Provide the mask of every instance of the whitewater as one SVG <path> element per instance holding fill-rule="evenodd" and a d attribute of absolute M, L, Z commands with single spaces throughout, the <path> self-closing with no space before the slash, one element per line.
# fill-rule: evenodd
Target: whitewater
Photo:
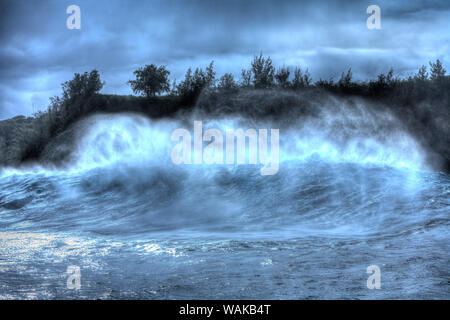
<path fill-rule="evenodd" d="M 138 114 L 97 115 L 85 120 L 76 129 L 79 136 L 65 165 L 36 164 L 20 168 L 2 168 L 0 174 L 0 299 L 51 299 L 398 299 L 450 299 L 449 272 L 450 250 L 450 175 L 430 169 L 427 163 L 425 150 L 388 114 L 369 115 L 356 110 L 349 113 L 329 113 L 284 127 L 282 123 L 236 117 L 203 120 L 206 128 L 280 128 L 280 169 L 275 175 L 261 176 L 260 165 L 175 165 L 170 157 L 174 144 L 170 138 L 174 129 L 192 126 L 192 120 L 150 120 Z M 368 290 L 366 268 L 372 265 L 380 266 L 381 289 Z M 79 290 L 69 289 L 67 283 L 69 266 L 79 266 L 81 277 Z"/>

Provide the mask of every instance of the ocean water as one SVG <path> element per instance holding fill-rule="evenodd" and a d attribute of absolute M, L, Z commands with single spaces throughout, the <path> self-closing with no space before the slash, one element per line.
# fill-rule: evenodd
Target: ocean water
<path fill-rule="evenodd" d="M 170 133 L 181 124 L 168 121 L 152 122 L 134 115 L 96 117 L 77 146 L 73 160 L 64 168 L 33 167 L 18 169 L 4 168 L 0 175 L 0 299 L 297 299 L 450 299 L 450 259 L 450 175 L 429 170 L 422 156 L 424 152 L 412 139 L 400 131 L 390 132 L 391 140 L 370 133 L 358 135 L 354 131 L 330 135 L 311 124 L 280 132 L 280 172 L 271 176 L 261 176 L 259 165 L 175 165 L 170 160 Z M 378 265 L 381 273 L 381 289 L 368 289 L 367 266 Z M 80 289 L 74 289 L 67 285 L 71 265 L 80 269 Z M 232 127 L 238 125 L 236 120 L 209 122 L 210 127 Z M 344 147 L 341 138 L 350 135 Z"/>

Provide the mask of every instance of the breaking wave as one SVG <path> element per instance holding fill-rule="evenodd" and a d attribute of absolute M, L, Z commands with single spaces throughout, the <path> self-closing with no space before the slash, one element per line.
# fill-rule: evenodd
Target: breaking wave
<path fill-rule="evenodd" d="M 172 131 L 181 127 L 192 131 L 194 118 L 183 121 L 171 120 L 151 120 L 135 114 L 98 115 L 88 120 L 68 162 L 63 168 L 33 167 L 22 169 L 4 169 L 0 181 L 0 228 L 8 231 L 0 235 L 1 257 L 11 263 L 5 268 L 0 265 L 0 281 L 6 283 L 0 290 L 1 295 L 21 296 L 12 290 L 23 282 L 14 283 L 6 275 L 20 272 L 20 267 L 35 267 L 34 278 L 43 276 L 37 265 L 47 265 L 49 260 L 75 263 L 81 256 L 92 277 L 103 279 L 104 283 L 86 291 L 86 297 L 97 297 L 125 287 L 119 276 L 106 280 L 101 274 L 107 270 L 136 276 L 130 280 L 135 288 L 121 297 L 153 298 L 136 287 L 137 283 L 146 277 L 141 265 L 145 260 L 155 268 L 151 276 L 156 277 L 155 297 L 204 298 L 213 292 L 219 292 L 219 286 L 229 280 L 232 284 L 222 297 L 267 298 L 270 292 L 279 292 L 278 297 L 295 297 L 287 279 L 296 272 L 294 261 L 307 267 L 318 266 L 306 276 L 316 279 L 317 285 L 303 292 L 334 298 L 346 295 L 323 291 L 325 274 L 341 268 L 351 278 L 350 261 L 360 268 L 381 260 L 394 268 L 408 261 L 423 270 L 423 260 L 410 260 L 420 254 L 434 261 L 435 270 L 429 279 L 443 279 L 449 252 L 440 250 L 448 244 L 450 178 L 446 174 L 430 172 L 422 149 L 401 127 L 395 119 L 386 114 L 369 114 L 358 108 L 304 119 L 290 125 L 238 118 L 224 120 L 204 119 L 204 128 L 217 128 L 224 132 L 228 128 L 280 129 L 280 161 L 278 174 L 263 177 L 259 173 L 260 165 L 174 165 L 170 156 L 175 143 L 170 140 Z M 280 289 L 266 281 L 267 287 L 239 296 L 236 288 L 256 285 L 231 276 L 227 268 L 254 276 L 259 273 L 280 274 Z M 208 285 L 209 290 L 193 286 L 191 294 L 183 293 L 173 284 L 186 285 L 187 277 L 172 279 L 167 292 L 161 284 L 169 278 L 167 269 L 175 270 L 203 283 L 199 276 L 216 277 L 217 283 Z M 414 297 L 423 294 L 433 297 L 448 297 L 437 284 L 418 275 L 410 279 L 416 282 L 411 290 Z M 30 289 L 37 297 L 60 297 L 70 293 L 48 293 L 47 289 Z M 405 297 L 400 287 L 394 287 L 383 297 Z M 44 255 L 37 254 L 35 241 L 45 242 L 48 249 Z M 371 297 L 365 288 L 353 292 L 359 297 Z M 320 265 L 324 253 L 331 255 L 328 266 Z M 13 241 L 27 241 L 31 244 L 21 248 Z M 248 263 L 248 267 L 238 266 L 239 259 Z M 342 257 L 337 257 L 331 247 L 341 252 Z M 127 265 L 117 265 L 118 261 L 128 261 Z M 278 269 L 267 271 L 274 263 Z M 302 263 L 292 255 L 302 256 Z M 222 265 L 214 259 L 225 259 Z"/>

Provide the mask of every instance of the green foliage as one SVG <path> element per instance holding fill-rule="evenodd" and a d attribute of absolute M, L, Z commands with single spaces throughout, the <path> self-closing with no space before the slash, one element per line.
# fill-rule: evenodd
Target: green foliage
<path fill-rule="evenodd" d="M 135 94 L 139 93 L 148 97 L 152 97 L 158 94 L 165 92 L 169 92 L 170 88 L 169 77 L 170 73 L 165 66 L 161 66 L 157 67 L 156 65 L 152 64 L 139 69 L 134 71 L 134 75 L 136 76 L 136 80 L 132 80 L 128 81 L 132 89 Z"/>

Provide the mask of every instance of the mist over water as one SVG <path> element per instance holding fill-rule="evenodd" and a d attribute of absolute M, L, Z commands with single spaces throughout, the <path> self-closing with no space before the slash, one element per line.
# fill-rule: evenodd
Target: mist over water
<path fill-rule="evenodd" d="M 135 114 L 99 115 L 85 121 L 74 151 L 63 166 L 54 168 L 39 166 L 20 169 L 4 169 L 0 178 L 0 297 L 53 298 L 141 298 L 150 299 L 173 298 L 287 298 L 449 298 L 448 274 L 449 248 L 449 209 L 450 176 L 431 171 L 426 162 L 426 153 L 402 128 L 399 122 L 387 113 L 369 111 L 357 104 L 351 108 L 342 106 L 335 110 L 319 110 L 318 115 L 287 123 L 281 120 L 272 122 L 238 117 L 222 119 L 151 120 Z M 193 131 L 193 120 L 202 120 L 205 128 L 216 128 L 224 132 L 228 128 L 280 129 L 279 171 L 274 176 L 260 176 L 261 165 L 174 165 L 170 156 L 175 143 L 169 140 L 174 129 L 183 128 Z M 369 290 L 366 286 L 366 267 L 374 264 L 380 266 L 382 274 L 382 290 Z M 66 289 L 66 271 L 68 265 L 81 266 L 82 288 L 78 291 Z"/>
<path fill-rule="evenodd" d="M 225 149 L 225 133 L 227 129 L 256 129 L 271 129 L 275 128 L 280 130 L 280 162 L 298 161 L 304 162 L 314 158 L 333 163 L 352 163 L 364 165 L 368 164 L 398 168 L 407 168 L 417 170 L 431 170 L 426 161 L 426 152 L 402 127 L 401 123 L 388 113 L 365 110 L 363 106 L 357 105 L 352 108 L 340 105 L 338 110 L 322 109 L 317 117 L 310 117 L 286 124 L 281 121 L 267 121 L 250 120 L 240 117 L 225 119 L 206 119 L 200 114 L 184 121 L 170 120 L 156 121 L 134 114 L 96 116 L 86 121 L 90 124 L 77 146 L 77 150 L 69 168 L 83 169 L 87 170 L 118 164 L 138 165 L 158 164 L 170 162 L 171 151 L 176 144 L 170 138 L 172 132 L 178 128 L 188 129 L 193 137 L 193 125 L 195 120 L 203 122 L 203 133 L 208 129 L 215 128 L 223 132 Z M 248 154 L 248 138 L 246 144 Z M 204 147 L 209 143 L 203 142 Z M 270 152 L 270 142 L 268 148 Z"/>

